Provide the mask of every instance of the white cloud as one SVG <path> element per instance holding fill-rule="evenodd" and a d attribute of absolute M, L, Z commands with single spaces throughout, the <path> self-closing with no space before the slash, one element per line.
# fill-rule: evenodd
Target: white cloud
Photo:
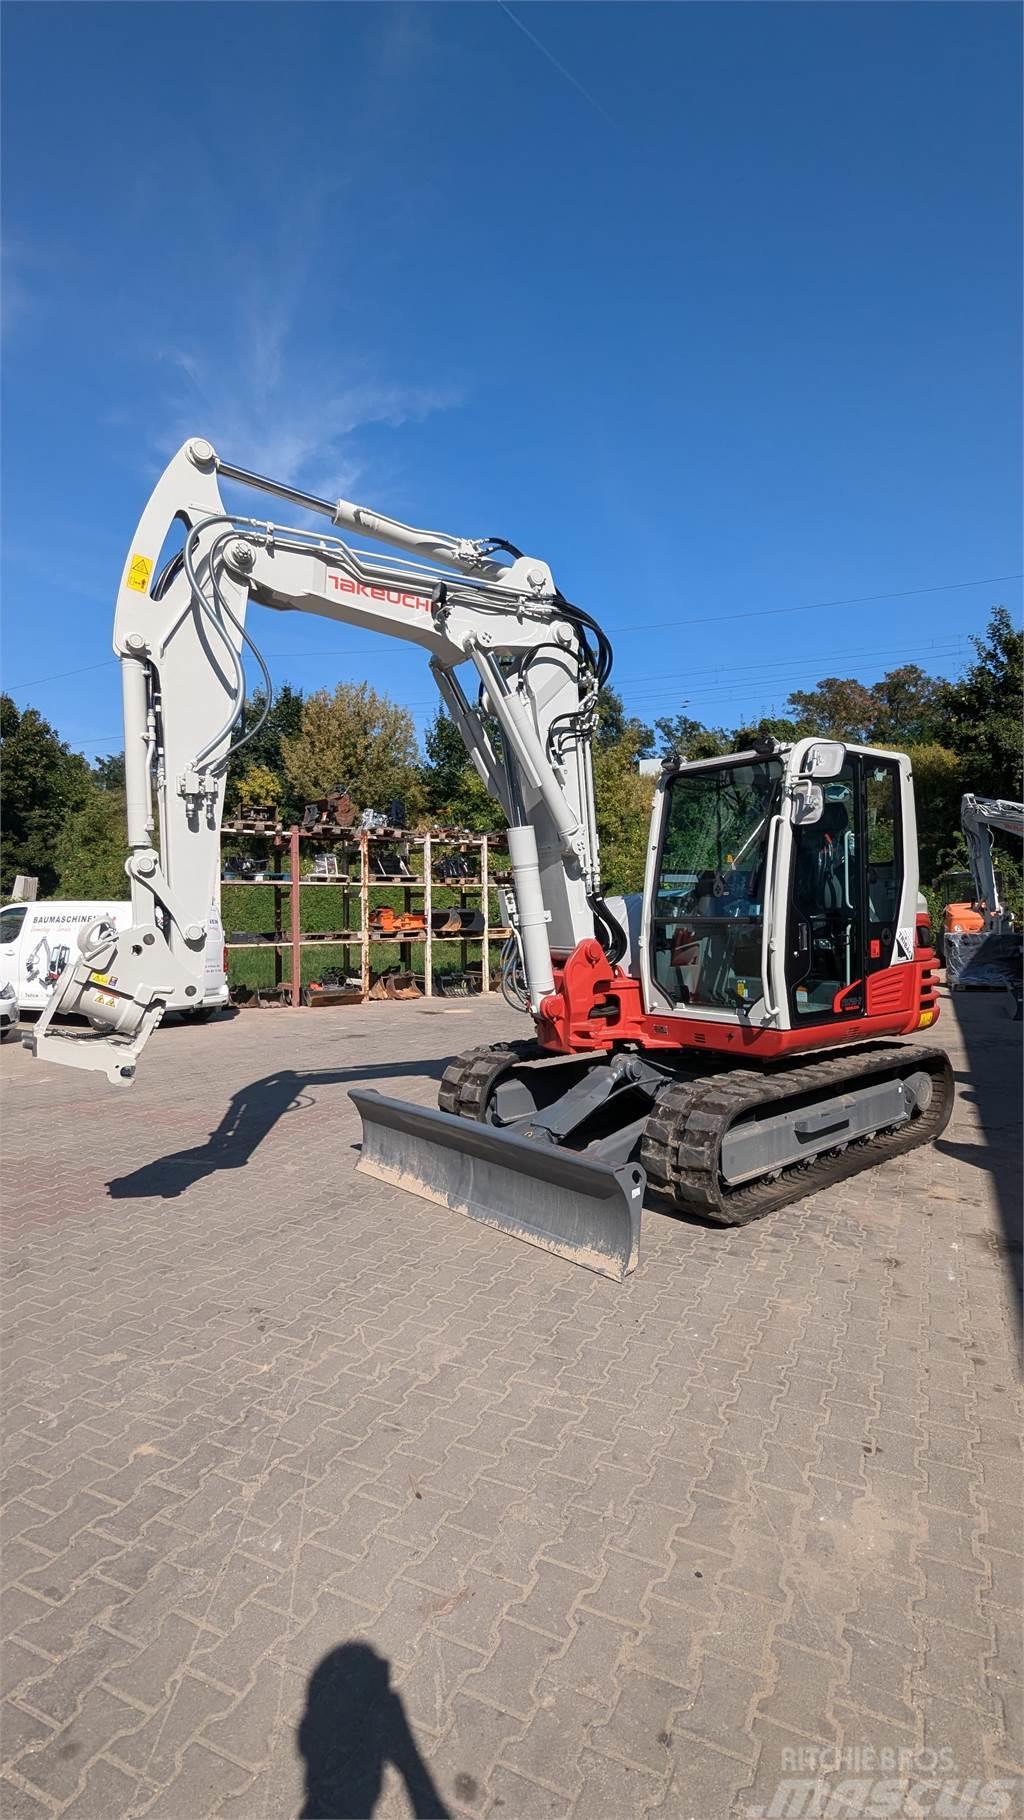
<path fill-rule="evenodd" d="M 364 471 L 357 435 L 371 424 L 398 428 L 460 403 L 457 387 L 406 384 L 371 354 L 353 350 L 340 359 L 332 355 L 325 384 L 324 356 L 303 343 L 306 286 L 314 271 L 322 224 L 328 220 L 330 196 L 328 190 L 307 199 L 295 244 L 303 250 L 297 257 L 284 224 L 264 235 L 264 256 L 256 272 L 243 257 L 218 272 L 218 294 L 234 299 L 227 321 L 212 315 L 210 333 L 199 340 L 169 339 L 155 350 L 164 380 L 162 406 L 153 415 L 152 444 L 160 463 L 189 436 L 203 435 L 229 460 L 314 492 L 337 497 Z"/>
<path fill-rule="evenodd" d="M 262 370 L 187 349 L 167 349 L 162 357 L 172 373 L 157 452 L 162 460 L 191 435 L 206 436 L 226 459 L 328 498 L 346 494 L 366 468 L 358 448 L 358 432 L 371 425 L 402 426 L 459 403 L 457 392 L 360 379 L 328 395 L 304 376 L 299 361 L 292 367 L 283 337 L 277 352 L 275 380 L 254 384 L 253 373 Z"/>
<path fill-rule="evenodd" d="M 384 103 L 393 108 L 406 86 L 421 82 L 431 52 L 428 22 L 419 6 L 384 7 L 368 40 L 349 114 L 348 154 L 342 171 L 307 175 L 300 190 L 284 183 L 272 160 L 260 172 L 247 206 L 256 216 L 253 231 L 228 226 L 238 202 L 227 194 L 216 166 L 195 184 L 204 203 L 193 215 L 190 270 L 199 276 L 198 285 L 168 296 L 169 314 L 159 341 L 146 352 L 158 361 L 158 401 L 151 417 L 149 445 L 159 467 L 187 437 L 207 437 L 225 458 L 327 498 L 349 493 L 366 472 L 367 457 L 359 432 L 381 425 L 395 429 L 461 403 L 457 385 L 405 383 L 388 356 L 371 347 L 349 347 L 339 329 L 339 346 L 310 348 L 309 321 L 322 322 L 322 273 L 325 249 L 337 239 L 349 210 L 363 211 L 374 168 L 375 124 Z"/>

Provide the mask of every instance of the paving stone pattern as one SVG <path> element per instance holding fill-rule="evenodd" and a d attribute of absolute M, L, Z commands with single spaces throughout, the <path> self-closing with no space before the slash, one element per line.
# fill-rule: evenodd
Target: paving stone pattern
<path fill-rule="evenodd" d="M 241 1820 L 416 1814 L 725 1820 L 767 1810 L 782 1779 L 823 1753 L 946 1753 L 954 1778 L 1011 1779 L 1021 1770 L 1021 1532 L 1012 1210 L 1019 1205 L 1018 1036 L 1001 999 L 983 995 L 947 1002 L 937 1032 L 957 1067 L 958 1109 L 945 1140 L 734 1233 L 646 1211 L 639 1271 L 620 1287 L 354 1173 L 358 1124 L 345 1089 L 363 1082 L 430 1104 L 446 1057 L 524 1027 L 500 1002 L 261 1012 L 156 1034 L 133 1089 L 37 1064 L 18 1045 L 4 1045 L 2 1615 L 1 1812 L 10 1820 L 204 1819 Z"/>

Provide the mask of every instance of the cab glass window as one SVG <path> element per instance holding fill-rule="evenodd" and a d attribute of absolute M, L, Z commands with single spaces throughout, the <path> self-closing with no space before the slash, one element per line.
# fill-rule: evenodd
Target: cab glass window
<path fill-rule="evenodd" d="M 768 829 L 781 801 L 782 766 L 778 759 L 681 773 L 670 782 L 653 924 L 653 971 L 659 987 L 676 1005 L 733 1011 L 762 998 L 761 950 Z"/>
<path fill-rule="evenodd" d="M 864 1009 L 846 1001 L 847 990 L 862 976 L 862 943 L 858 877 L 857 760 L 849 755 L 838 777 L 824 784 L 822 814 L 816 821 L 794 829 L 788 970 L 794 1024 L 820 1022 Z"/>
<path fill-rule="evenodd" d="M 865 762 L 864 779 L 868 880 L 868 918 L 871 957 L 875 963 L 889 964 L 902 893 L 903 874 L 898 766 L 891 761 Z"/>

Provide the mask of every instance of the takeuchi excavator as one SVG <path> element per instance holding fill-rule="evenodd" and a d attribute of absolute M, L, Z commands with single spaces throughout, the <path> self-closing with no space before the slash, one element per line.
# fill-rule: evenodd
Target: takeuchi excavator
<path fill-rule="evenodd" d="M 249 603 L 370 628 L 423 647 L 446 708 L 508 826 L 514 941 L 533 1038 L 470 1050 L 447 1066 L 436 1110 L 354 1089 L 363 1125 L 360 1169 L 617 1279 L 636 1267 L 645 1190 L 716 1225 L 738 1225 L 934 1139 L 950 1118 L 953 1075 L 941 1049 L 899 1041 L 935 1023 L 937 962 L 919 894 L 913 780 L 907 756 L 810 737 L 703 761 L 667 760 L 656 783 L 642 896 L 609 900 L 602 891 L 591 749 L 599 690 L 610 675 L 612 648 L 594 618 L 563 596 L 547 563 L 497 536 L 471 539 L 416 528 L 344 500 L 328 501 L 227 463 L 205 439 L 191 439 L 170 462 L 151 495 L 127 554 L 116 604 L 114 647 L 121 663 L 132 924 L 119 931 L 102 922 L 84 930 L 30 1043 L 37 1055 L 131 1081 L 142 1048 L 171 998 L 201 997 L 207 917 L 218 896 L 220 826 L 228 762 L 260 724 L 243 725 L 246 649 L 270 697 L 270 676 L 245 621 Z M 277 497 L 305 522 L 289 527 L 227 508 L 221 482 Z M 84 1016 L 90 1031 L 55 1029 L 55 1017 Z M 362 539 L 403 554 L 365 550 Z"/>

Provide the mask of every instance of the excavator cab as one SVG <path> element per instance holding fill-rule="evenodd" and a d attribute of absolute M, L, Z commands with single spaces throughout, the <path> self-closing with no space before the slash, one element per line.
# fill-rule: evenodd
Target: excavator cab
<path fill-rule="evenodd" d="M 796 1033 L 868 1016 L 870 979 L 886 968 L 914 960 L 918 887 L 903 858 L 915 845 L 909 762 L 897 755 L 815 741 L 765 755 L 746 753 L 667 770 L 655 819 L 660 825 L 650 890 L 648 1007 L 718 1021 L 742 1019 L 749 1027 Z M 820 778 L 824 747 L 830 775 Z"/>

